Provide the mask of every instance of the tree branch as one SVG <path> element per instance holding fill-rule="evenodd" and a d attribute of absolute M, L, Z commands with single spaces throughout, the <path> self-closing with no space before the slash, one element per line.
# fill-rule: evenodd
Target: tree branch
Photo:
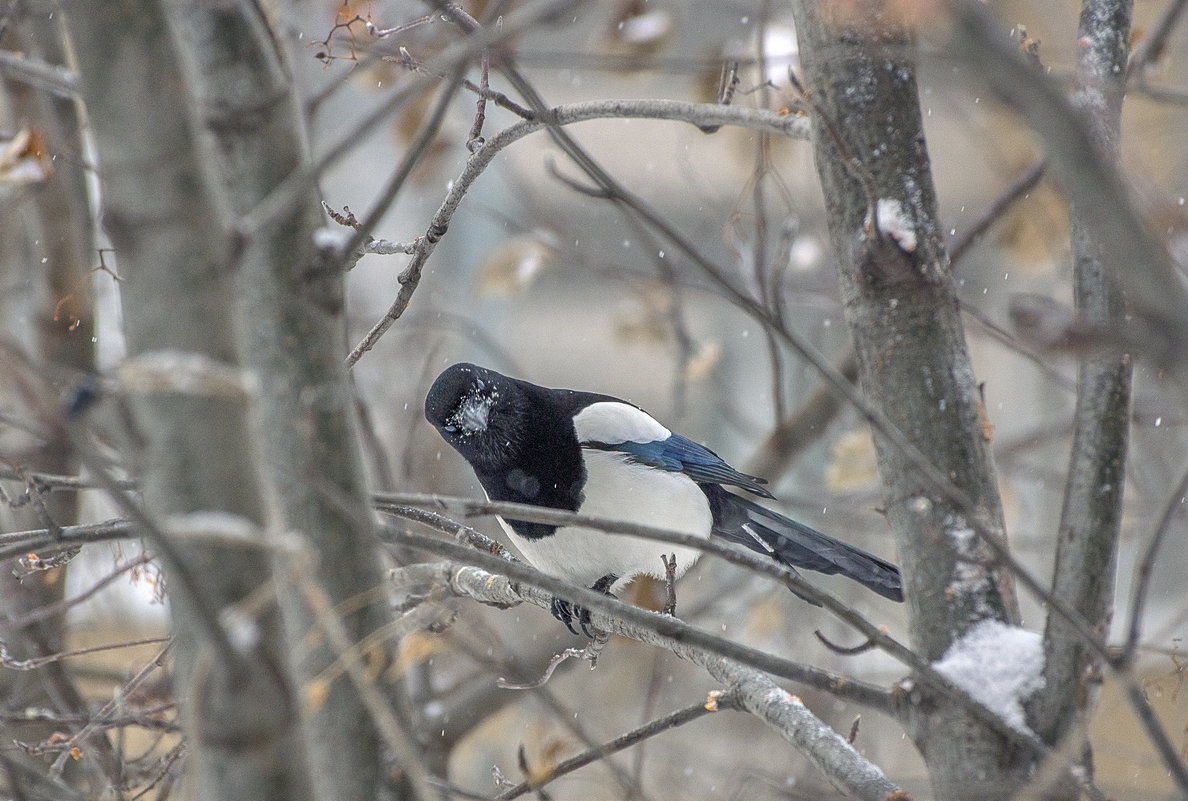
<path fill-rule="evenodd" d="M 1052 594 L 1080 614 L 1105 642 L 1112 603 L 1117 543 L 1120 531 L 1129 425 L 1131 358 L 1114 345 L 1090 351 L 1081 359 L 1070 462 L 1053 569 Z M 1103 161 L 1117 164 L 1121 110 L 1126 81 L 1132 0 L 1084 0 L 1080 17 L 1078 83 L 1075 100 Z M 1083 747 L 1075 749 L 1083 771 L 1091 776 L 1086 726 L 1096 695 L 1088 685 L 1099 659 L 1060 616 L 1050 612 L 1044 636 L 1044 685 L 1028 704 L 1029 723 L 1053 747 L 1069 736 L 1083 740 Z M 1070 204 L 1075 305 L 1083 321 L 1104 331 L 1121 331 L 1127 322 L 1120 287 L 1103 258 L 1107 247 L 1079 199 Z M 1069 775 L 1047 792 L 1075 801 L 1080 795 L 1080 781 Z"/>
<path fill-rule="evenodd" d="M 65 98 L 75 98 L 79 92 L 78 74 L 66 68 L 6 50 L 0 50 L 0 74 L 8 79 L 21 81 L 35 88 L 43 90 Z"/>
<path fill-rule="evenodd" d="M 956 58 L 970 64 L 1043 140 L 1053 174 L 1073 203 L 1078 204 L 1083 221 L 1098 233 L 1103 269 L 1127 296 L 1133 318 L 1127 328 L 1126 342 L 1141 343 L 1145 353 L 1162 366 L 1177 366 L 1188 353 L 1188 317 L 1182 311 L 1188 307 L 1188 295 L 1165 249 L 1149 235 L 1132 202 L 1115 164 L 1105 156 L 1084 114 L 1076 108 L 1050 78 L 1032 67 L 1003 33 L 1005 29 L 985 4 L 971 0 L 948 0 L 954 23 L 948 49 Z"/>
<path fill-rule="evenodd" d="M 469 157 L 461 174 L 450 184 L 450 189 L 423 236 L 418 239 L 412 259 L 398 278 L 400 290 L 386 314 L 351 351 L 346 362 L 352 366 L 370 350 L 404 312 L 419 282 L 421 274 L 438 241 L 445 235 L 455 212 L 471 186 L 498 153 L 515 142 L 542 129 L 569 125 L 588 120 L 612 118 L 669 120 L 685 122 L 699 127 L 731 125 L 769 131 L 795 138 L 807 137 L 807 121 L 794 115 L 782 115 L 764 110 L 667 100 L 607 100 L 555 107 L 531 120 L 525 120 L 510 126 L 489 139 Z"/>
<path fill-rule="evenodd" d="M 383 539 L 394 544 L 411 545 L 457 561 L 468 561 L 546 590 L 506 602 L 515 606 L 525 599 L 548 610 L 554 595 L 613 617 L 646 633 L 628 636 L 671 649 L 678 643 L 683 648 L 695 646 L 777 676 L 790 679 L 894 716 L 893 694 L 885 689 L 846 676 L 788 660 L 703 632 L 675 618 L 644 610 L 613 598 L 542 573 L 519 562 L 510 562 L 455 543 L 413 532 L 388 523 L 382 530 Z M 611 633 L 621 633 L 616 628 L 600 628 Z"/>
<path fill-rule="evenodd" d="M 552 781 L 585 766 L 644 741 L 659 734 L 698 719 L 713 712 L 737 708 L 737 703 L 731 693 L 725 693 L 715 697 L 713 706 L 707 701 L 691 705 L 643 725 L 602 745 L 592 748 L 549 767 L 536 776 L 499 794 L 496 799 L 513 799 L 540 788 Z"/>
<path fill-rule="evenodd" d="M 508 581 L 503 576 L 470 566 L 453 569 L 449 586 L 456 592 L 487 604 L 514 605 L 526 600 L 546 610 L 551 605 L 551 591 L 561 591 L 591 609 L 593 625 L 602 630 L 661 646 L 702 667 L 726 686 L 742 708 L 760 718 L 801 751 L 840 790 L 856 798 L 883 801 L 892 793 L 901 792 L 876 766 L 862 758 L 844 739 L 814 716 L 798 699 L 786 692 L 763 673 L 700 647 L 698 632 L 674 619 L 641 610 L 589 590 L 574 592 L 564 583 L 517 564 L 510 564 L 450 542 L 392 531 L 400 540 L 469 561 L 475 558 L 520 581 L 541 585 L 546 591 Z M 652 618 L 655 627 L 637 625 Z M 603 612 L 613 608 L 615 616 Z"/>

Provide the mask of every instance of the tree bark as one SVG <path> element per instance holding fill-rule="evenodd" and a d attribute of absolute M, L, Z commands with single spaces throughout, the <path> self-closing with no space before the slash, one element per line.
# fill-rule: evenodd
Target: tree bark
<path fill-rule="evenodd" d="M 975 624 L 986 619 L 1018 622 L 1011 578 L 995 563 L 982 535 L 1005 537 L 994 468 L 983 426 L 983 410 L 965 342 L 955 290 L 937 219 L 936 199 L 918 103 L 912 37 L 891 3 L 871 0 L 839 5 L 794 0 L 793 6 L 813 127 L 814 156 L 825 198 L 831 240 L 864 393 L 936 469 L 949 478 L 956 495 L 925 480 L 907 452 L 876 432 L 875 438 L 888 518 L 897 537 L 914 646 L 923 659 L 934 661 Z M 909 732 L 926 759 L 937 799 L 1007 798 L 1025 777 L 1026 764 L 1012 757 L 1004 741 L 959 707 L 924 691 L 910 717 Z"/>
<path fill-rule="evenodd" d="M 271 577 L 269 550 L 263 535 L 267 517 L 252 452 L 248 415 L 251 387 L 239 371 L 235 319 L 236 286 L 222 223 L 216 210 L 194 134 L 190 98 L 162 5 L 148 0 L 71 5 L 68 22 L 75 48 L 103 186 L 103 221 L 119 260 L 129 359 L 120 369 L 119 382 L 127 403 L 147 518 L 143 523 L 165 555 L 177 649 L 175 681 L 190 741 L 188 769 L 194 798 L 304 799 L 310 797 L 304 761 L 292 757 L 300 752 L 295 697 L 281 667 L 287 654 L 281 620 L 273 604 L 245 604 Z"/>
<path fill-rule="evenodd" d="M 1084 617 L 1104 641 L 1108 631 L 1121 518 L 1129 424 L 1131 359 L 1119 346 L 1108 343 L 1084 356 L 1080 364 L 1072 450 L 1061 518 L 1053 576 L 1052 593 Z M 1087 125 L 1104 161 L 1118 164 L 1121 109 L 1126 82 L 1132 0 L 1087 0 L 1082 7 L 1079 35 L 1082 44 L 1074 102 L 1085 115 Z M 1092 764 L 1083 723 L 1093 706 L 1093 675 L 1100 670 L 1092 650 L 1062 616 L 1049 612 L 1044 638 L 1045 684 L 1028 708 L 1032 728 L 1054 748 L 1068 735 L 1082 739 L 1081 779 L 1092 779 Z M 1105 261 L 1102 234 L 1082 210 L 1082 203 L 1072 202 L 1070 212 L 1075 303 L 1084 324 L 1120 335 L 1125 325 L 1123 296 Z M 1058 786 L 1047 789 L 1051 798 L 1076 799 L 1080 794 L 1080 781 L 1067 773 Z"/>
<path fill-rule="evenodd" d="M 257 409 L 266 481 L 279 503 L 280 525 L 299 534 L 314 555 L 314 580 L 341 612 L 349 637 L 357 643 L 392 621 L 367 493 L 343 354 L 347 351 L 342 321 L 343 285 L 337 254 L 320 251 L 313 235 L 322 222 L 315 183 L 310 179 L 301 194 L 259 229 L 243 232 L 238 313 L 244 336 L 243 361 L 257 378 L 261 393 Z M 262 13 L 254 3 L 182 2 L 175 6 L 178 30 L 184 41 L 213 164 L 232 216 L 238 222 L 291 176 L 307 168 L 302 119 L 287 69 Z M 307 743 L 318 797 L 362 801 L 375 799 L 383 760 L 378 732 L 355 686 L 344 676 L 336 681 L 308 707 Z M 284 581 L 280 596 L 291 641 L 302 642 L 316 626 L 316 615 L 302 586 Z M 320 644 L 295 655 L 295 680 L 305 687 L 340 657 L 323 637 Z M 377 643 L 365 656 L 375 665 L 386 663 L 383 646 Z"/>

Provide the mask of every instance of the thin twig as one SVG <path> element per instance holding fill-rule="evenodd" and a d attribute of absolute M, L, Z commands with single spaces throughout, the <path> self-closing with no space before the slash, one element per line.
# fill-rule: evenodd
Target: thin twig
<path fill-rule="evenodd" d="M 118 689 L 113 698 L 98 711 L 92 720 L 63 742 L 64 749 L 55 760 L 48 773 L 56 779 L 60 777 L 70 755 L 70 748 L 77 744 L 83 744 L 92 733 L 101 728 L 103 724 L 116 710 L 122 707 L 127 697 L 153 672 L 164 665 L 164 658 L 172 650 L 173 642 L 169 640 L 164 647 L 135 674 L 131 679 Z"/>
<path fill-rule="evenodd" d="M 36 669 L 46 664 L 64 659 L 105 651 L 142 646 L 142 645 L 167 643 L 173 638 L 169 637 L 157 637 L 64 651 L 36 658 L 24 660 L 17 660 L 9 656 L 2 641 L 0 641 L 0 665 L 12 669 L 25 671 Z"/>
<path fill-rule="evenodd" d="M 1170 529 L 1173 517 L 1184 508 L 1184 500 L 1188 490 L 1188 469 L 1185 469 L 1177 485 L 1165 503 L 1157 525 L 1147 544 L 1142 556 L 1135 568 L 1127 633 L 1122 649 L 1116 657 L 1110 661 L 1118 668 L 1129 667 L 1136 652 L 1141 634 L 1142 623 L 1156 559 Z"/>
<path fill-rule="evenodd" d="M 637 744 L 657 735 L 698 719 L 714 711 L 737 708 L 737 700 L 729 692 L 716 696 L 714 709 L 706 702 L 691 705 L 632 730 L 596 748 L 589 749 L 565 760 L 544 771 L 540 771 L 531 781 L 522 782 L 498 795 L 497 799 L 514 799 L 578 769 Z"/>
<path fill-rule="evenodd" d="M 1043 177 L 1047 168 L 1047 162 L 1040 160 L 1014 179 L 998 197 L 994 199 L 981 216 L 964 230 L 949 247 L 949 257 L 951 265 L 958 263 L 977 242 L 1013 205 L 1026 196 L 1039 182 Z"/>
<path fill-rule="evenodd" d="M 323 156 L 309 168 L 297 170 L 282 182 L 250 212 L 237 220 L 236 233 L 246 241 L 277 218 L 287 213 L 294 202 L 304 202 L 317 178 L 333 167 L 369 139 L 366 135 L 397 110 L 429 89 L 436 81 L 434 77 L 417 75 L 327 147 Z M 492 26 L 464 40 L 450 45 L 425 65 L 433 73 L 455 69 L 456 65 L 468 63 L 483 50 L 533 27 L 542 19 L 571 4 L 565 0 L 534 0 L 518 8 L 516 14 L 505 17 L 500 27 Z"/>
<path fill-rule="evenodd" d="M 110 573 L 94 583 L 81 593 L 68 599 L 64 599 L 40 607 L 13 619 L 0 614 L 0 624 L 11 629 L 23 628 L 45 619 L 68 612 L 72 608 L 90 599 L 127 572 L 152 562 L 153 558 L 150 554 L 142 554 L 130 562 L 120 566 Z"/>
<path fill-rule="evenodd" d="M 502 689 L 517 690 L 537 689 L 543 687 L 550 679 L 559 665 L 571 658 L 589 662 L 592 670 L 596 665 L 598 658 L 609 639 L 605 633 L 599 633 L 582 648 L 567 648 L 557 653 L 551 658 L 541 676 L 534 680 L 523 682 L 514 682 L 502 677 L 496 678 L 496 685 Z"/>
<path fill-rule="evenodd" d="M 869 651 L 877 647 L 876 643 L 869 639 L 859 645 L 849 647 L 837 645 L 830 640 L 819 630 L 814 630 L 814 634 L 818 640 L 820 642 L 831 651 L 839 655 L 850 656 L 858 655 Z"/>
<path fill-rule="evenodd" d="M 1184 0 L 1171 0 L 1148 36 L 1143 39 L 1133 50 L 1127 66 L 1127 80 L 1134 80 L 1136 76 L 1140 76 L 1144 69 L 1161 58 L 1167 43 L 1181 15 L 1188 3 Z"/>
<path fill-rule="evenodd" d="M 808 135 L 808 122 L 795 116 L 744 107 L 650 99 L 593 101 L 552 108 L 532 119 L 516 123 L 487 140 L 467 161 L 460 175 L 451 182 L 449 190 L 430 223 L 409 264 L 399 278 L 401 288 L 387 312 L 352 350 L 346 362 L 352 366 L 377 343 L 407 308 L 425 265 L 440 240 L 445 234 L 462 199 L 498 153 L 520 139 L 551 126 L 564 126 L 596 119 L 619 118 L 671 120 L 697 125 L 707 124 L 728 125 L 771 131 L 788 137 L 805 139 Z"/>

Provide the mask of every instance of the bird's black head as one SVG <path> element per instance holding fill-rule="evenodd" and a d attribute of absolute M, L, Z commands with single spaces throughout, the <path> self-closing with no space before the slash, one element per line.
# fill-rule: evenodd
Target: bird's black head
<path fill-rule="evenodd" d="M 498 471 L 515 461 L 523 442 L 524 416 L 527 411 L 522 398 L 523 391 L 517 381 L 494 371 L 467 363 L 459 363 L 448 368 L 439 375 L 426 395 L 425 412 L 427 420 L 438 430 L 442 437 L 479 471 Z"/>

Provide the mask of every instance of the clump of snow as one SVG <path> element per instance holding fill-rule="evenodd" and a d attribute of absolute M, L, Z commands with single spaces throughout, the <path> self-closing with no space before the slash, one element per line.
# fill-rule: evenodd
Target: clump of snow
<path fill-rule="evenodd" d="M 953 643 L 942 658 L 933 664 L 934 668 L 979 702 L 996 713 L 1009 725 L 1020 732 L 1029 733 L 1023 707 L 1023 702 L 1044 685 L 1042 640 L 1039 634 L 993 620 L 984 620 L 975 625 L 962 637 Z"/>
<path fill-rule="evenodd" d="M 910 218 L 900 201 L 896 199 L 881 198 L 877 201 L 876 210 L 876 223 L 878 231 L 890 237 L 904 251 L 910 253 L 915 251 L 918 245 L 916 230 Z"/>
<path fill-rule="evenodd" d="M 313 231 L 313 240 L 316 247 L 321 250 L 336 253 L 342 253 L 354 235 L 354 230 L 343 226 L 323 226 Z"/>
<path fill-rule="evenodd" d="M 945 533 L 951 540 L 958 553 L 963 556 L 975 557 L 977 541 L 976 531 L 970 525 L 963 515 L 950 513 L 945 515 L 943 519 L 943 525 Z"/>

